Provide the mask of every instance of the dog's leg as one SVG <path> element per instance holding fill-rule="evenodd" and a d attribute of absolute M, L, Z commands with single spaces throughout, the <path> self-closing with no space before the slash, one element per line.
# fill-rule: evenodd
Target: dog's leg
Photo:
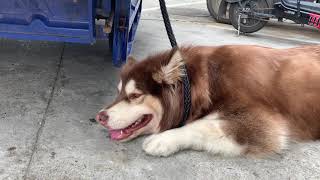
<path fill-rule="evenodd" d="M 183 127 L 166 131 L 165 132 L 148 137 L 143 144 L 144 151 L 148 154 L 156 156 L 167 156 L 181 150 L 185 149 L 204 150 L 215 154 L 218 153 L 226 155 L 239 155 L 244 154 L 257 156 L 269 154 L 280 151 L 286 148 L 289 140 L 289 131 L 284 119 L 281 115 L 260 109 L 251 109 L 244 113 L 236 115 L 220 116 L 216 113 L 213 113 L 205 117 Z"/>
<path fill-rule="evenodd" d="M 220 153 L 228 155 L 240 155 L 244 151 L 244 147 L 240 145 L 230 137 L 225 134 L 223 127 L 226 121 L 219 119 L 219 116 L 214 113 L 207 116 L 183 127 L 166 131 L 159 134 L 153 135 L 149 137 L 144 141 L 143 146 L 144 151 L 148 154 L 156 156 L 167 156 L 181 150 L 185 149 L 204 150 L 214 153 Z"/>

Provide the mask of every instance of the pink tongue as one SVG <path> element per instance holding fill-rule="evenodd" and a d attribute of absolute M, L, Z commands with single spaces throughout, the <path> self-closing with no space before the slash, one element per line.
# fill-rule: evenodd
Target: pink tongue
<path fill-rule="evenodd" d="M 123 130 L 123 133 L 121 133 L 121 130 L 110 130 L 109 132 L 111 139 L 118 140 L 118 139 L 122 139 L 128 136 L 128 134 L 126 134 Z"/>

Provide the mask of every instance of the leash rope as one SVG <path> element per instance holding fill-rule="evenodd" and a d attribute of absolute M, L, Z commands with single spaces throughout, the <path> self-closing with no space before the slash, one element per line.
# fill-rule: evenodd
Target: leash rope
<path fill-rule="evenodd" d="M 179 127 L 185 125 L 190 113 L 191 107 L 191 88 L 190 81 L 188 75 L 187 69 L 185 63 L 182 67 L 182 69 L 184 76 L 182 77 L 183 91 L 183 97 L 184 111 L 182 119 L 179 124 Z M 171 44 L 172 48 L 177 48 L 178 51 L 178 47 L 175 36 L 173 32 L 171 24 L 167 10 L 165 0 L 159 0 L 160 8 L 167 34 Z"/>

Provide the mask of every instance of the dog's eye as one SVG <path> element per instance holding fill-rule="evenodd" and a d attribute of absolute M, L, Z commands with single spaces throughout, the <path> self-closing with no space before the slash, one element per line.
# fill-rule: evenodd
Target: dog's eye
<path fill-rule="evenodd" d="M 134 93 L 132 94 L 130 94 L 129 99 L 131 100 L 139 98 L 141 95 L 142 94 Z"/>

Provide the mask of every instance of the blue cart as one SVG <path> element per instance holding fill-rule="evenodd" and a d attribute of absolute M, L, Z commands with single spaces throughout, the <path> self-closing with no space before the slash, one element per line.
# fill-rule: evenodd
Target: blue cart
<path fill-rule="evenodd" d="M 93 44 L 99 39 L 109 40 L 109 47 L 112 51 L 113 61 L 114 66 L 119 66 L 126 61 L 127 57 L 130 52 L 141 13 L 141 0 L 0 0 L 0 38 L 22 39 L 29 40 L 38 40 L 82 43 Z"/>

